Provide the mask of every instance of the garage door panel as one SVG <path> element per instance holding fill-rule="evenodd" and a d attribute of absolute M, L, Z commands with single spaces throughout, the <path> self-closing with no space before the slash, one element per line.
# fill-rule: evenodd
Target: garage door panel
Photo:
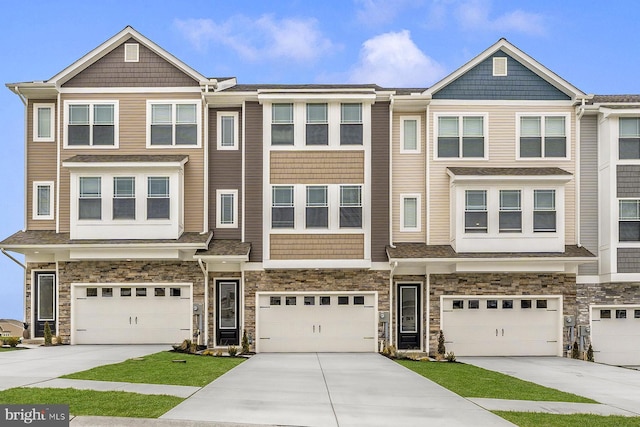
<path fill-rule="evenodd" d="M 591 337 L 595 361 L 597 362 L 615 365 L 640 365 L 640 306 L 634 305 L 621 305 L 617 306 L 596 306 L 591 309 Z"/>

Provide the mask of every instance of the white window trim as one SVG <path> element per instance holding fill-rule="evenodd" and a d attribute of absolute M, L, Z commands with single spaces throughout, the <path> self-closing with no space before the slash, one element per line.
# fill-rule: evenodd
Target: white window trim
<path fill-rule="evenodd" d="M 417 193 L 409 193 L 405 194 L 400 194 L 400 232 L 421 232 L 421 219 L 422 215 L 421 208 L 421 194 Z M 409 198 L 416 198 L 416 227 L 409 227 L 405 226 L 405 208 L 404 201 Z"/>
<path fill-rule="evenodd" d="M 32 220 L 54 220 L 54 205 L 55 201 L 54 192 L 54 181 L 33 181 L 32 208 Z M 42 186 L 48 186 L 50 191 L 50 204 L 49 215 L 38 215 L 38 194 L 37 189 Z"/>
<path fill-rule="evenodd" d="M 86 149 L 112 149 L 119 148 L 119 100 L 68 100 L 64 102 L 64 136 L 63 147 L 70 150 L 77 149 L 81 150 Z M 88 105 L 90 106 L 89 111 L 90 116 L 89 125 L 93 127 L 93 106 L 96 104 L 104 105 L 111 104 L 114 106 L 114 145 L 93 145 L 93 135 L 90 131 L 90 145 L 68 145 L 68 130 L 70 113 L 69 115 L 69 106 L 74 105 Z"/>
<path fill-rule="evenodd" d="M 217 150 L 238 150 L 239 146 L 239 112 L 233 112 L 217 111 Z M 233 142 L 234 142 L 232 146 L 222 146 L 222 117 L 234 117 Z"/>
<path fill-rule="evenodd" d="M 153 100 L 147 100 L 146 109 L 146 148 L 153 149 L 186 149 L 201 148 L 202 144 L 202 122 L 201 101 L 196 99 L 170 100 L 155 99 Z M 175 132 L 173 132 L 173 139 L 171 145 L 151 145 L 151 133 L 152 105 L 155 104 L 168 104 L 172 105 L 172 125 L 175 129 L 176 121 L 176 115 L 175 113 L 177 104 L 192 104 L 196 106 L 196 137 L 197 143 L 193 145 L 180 144 L 176 145 L 175 142 Z"/>
<path fill-rule="evenodd" d="M 137 43 L 125 43 L 124 48 L 124 62 L 139 62 L 139 44 Z M 133 59 L 128 59 L 128 53 L 131 53 L 131 49 L 134 49 L 135 53 L 135 58 Z"/>
<path fill-rule="evenodd" d="M 216 228 L 238 228 L 238 190 L 222 190 L 218 189 L 216 192 Z M 222 205 L 221 201 L 222 195 L 227 195 L 229 194 L 233 195 L 233 223 L 229 224 L 223 224 L 221 220 L 222 220 Z"/>
<path fill-rule="evenodd" d="M 33 142 L 55 142 L 55 103 L 33 103 Z M 39 108 L 48 108 L 51 110 L 50 119 L 50 137 L 38 137 L 39 113 Z"/>
<path fill-rule="evenodd" d="M 435 161 L 446 161 L 463 162 L 489 160 L 489 114 L 485 112 L 459 112 L 449 113 L 443 112 L 434 114 L 433 133 L 434 131 L 433 146 L 433 157 Z M 438 142 L 439 120 L 440 117 L 459 117 L 459 130 L 461 130 L 463 126 L 463 117 L 483 117 L 484 157 L 462 157 L 462 134 L 459 134 L 459 157 L 438 157 Z"/>
<path fill-rule="evenodd" d="M 516 160 L 529 161 L 543 161 L 566 160 L 571 160 L 571 153 L 572 149 L 571 138 L 571 114 L 558 112 L 559 113 L 545 112 L 530 112 L 525 113 L 516 113 L 515 121 L 516 129 Z M 540 157 L 520 157 L 520 129 L 521 117 L 539 117 L 543 119 L 547 117 L 564 117 L 565 119 L 566 157 L 544 157 L 544 147 L 545 129 L 544 120 L 542 120 L 541 127 L 542 149 L 543 155 Z"/>
<path fill-rule="evenodd" d="M 421 154 L 421 143 L 422 139 L 421 134 L 421 116 L 400 116 L 400 153 L 405 154 Z M 416 120 L 416 149 L 406 149 L 404 142 L 404 122 L 408 120 Z"/>

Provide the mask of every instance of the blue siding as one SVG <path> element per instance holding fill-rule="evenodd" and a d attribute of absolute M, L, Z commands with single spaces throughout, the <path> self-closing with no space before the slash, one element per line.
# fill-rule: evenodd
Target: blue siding
<path fill-rule="evenodd" d="M 551 85 L 529 69 L 502 51 L 498 51 L 434 94 L 432 99 L 499 100 L 569 100 L 570 97 Z M 500 77 L 493 76 L 493 57 L 507 57 L 507 65 L 508 75 Z"/>

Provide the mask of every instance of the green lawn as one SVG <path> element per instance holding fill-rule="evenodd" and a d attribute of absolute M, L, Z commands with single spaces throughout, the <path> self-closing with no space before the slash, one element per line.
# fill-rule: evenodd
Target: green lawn
<path fill-rule="evenodd" d="M 64 376 L 60 378 L 109 381 L 156 384 L 164 384 L 194 386 L 202 387 L 236 366 L 245 360 L 244 358 L 214 357 L 193 355 L 170 352 L 160 352 L 145 357 L 141 360 L 130 359 L 120 363 L 102 366 Z M 174 363 L 173 360 L 186 360 L 186 363 Z"/>
<path fill-rule="evenodd" d="M 404 360 L 397 360 L 398 363 L 450 390 L 464 397 L 471 397 L 522 400 L 569 402 L 590 403 L 598 403 L 593 400 L 572 394 L 545 387 L 502 374 L 477 367 L 461 363 L 431 362 Z"/>
<path fill-rule="evenodd" d="M 110 416 L 124 417 L 156 418 L 165 413 L 183 401 L 183 398 L 164 395 L 147 395 L 117 391 L 104 392 L 87 390 L 44 388 L 14 388 L 0 392 L 0 403 L 5 404 L 68 404 L 70 408 L 70 413 L 74 415 Z"/>
<path fill-rule="evenodd" d="M 23 347 L 0 347 L 0 352 L 14 351 L 19 350 L 26 350 L 29 348 Z"/>
<path fill-rule="evenodd" d="M 542 426 L 549 427 L 640 427 L 640 417 L 602 416 L 587 414 L 579 414 L 563 415 L 539 413 L 521 412 L 512 412 L 494 411 L 497 415 L 521 427 L 538 427 Z"/>

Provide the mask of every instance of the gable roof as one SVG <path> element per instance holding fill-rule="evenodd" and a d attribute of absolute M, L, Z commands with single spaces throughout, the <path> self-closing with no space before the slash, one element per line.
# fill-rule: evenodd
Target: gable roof
<path fill-rule="evenodd" d="M 553 72 L 509 42 L 504 38 L 502 38 L 494 44 L 474 58 L 426 90 L 423 94 L 432 96 L 496 53 L 501 51 L 510 56 L 538 76 L 573 100 L 585 98 L 589 98 L 589 96 Z"/>

